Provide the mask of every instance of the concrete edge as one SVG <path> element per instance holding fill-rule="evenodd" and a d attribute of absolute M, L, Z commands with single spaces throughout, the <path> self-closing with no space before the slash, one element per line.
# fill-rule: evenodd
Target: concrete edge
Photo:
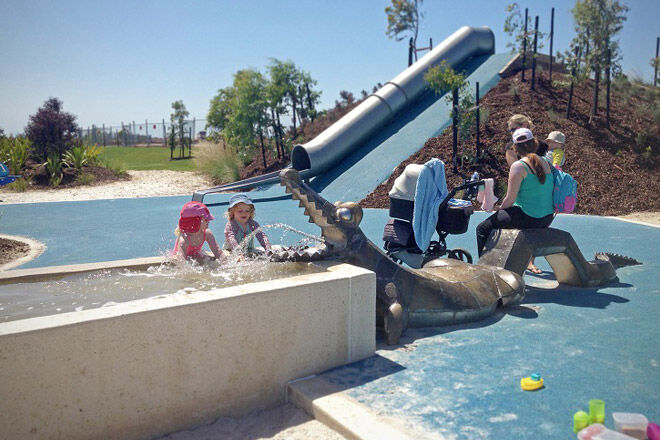
<path fill-rule="evenodd" d="M 52 266 L 13 270 L 9 272 L 0 273 L 0 284 L 5 280 L 11 279 L 13 283 L 18 280 L 23 281 L 34 281 L 87 272 L 105 269 L 127 268 L 134 269 L 144 268 L 149 266 L 163 263 L 167 257 L 163 256 L 148 257 L 97 262 L 66 265 Z"/>
<path fill-rule="evenodd" d="M 0 273 L 19 266 L 37 258 L 39 256 L 45 251 L 46 245 L 40 242 L 30 238 L 21 236 L 16 236 L 4 234 L 0 234 L 0 238 L 21 242 L 27 244 L 29 247 L 28 255 L 0 266 Z"/>
<path fill-rule="evenodd" d="M 416 437 L 407 432 L 401 423 L 395 419 L 378 415 L 369 408 L 342 392 L 340 387 L 317 376 L 312 376 L 290 382 L 287 386 L 287 401 L 297 407 L 304 410 L 308 414 L 350 440 L 411 440 Z"/>
<path fill-rule="evenodd" d="M 614 216 L 605 216 L 603 217 L 630 223 L 659 228 L 660 228 L 660 225 L 655 224 L 647 222 L 636 220 L 625 218 Z"/>

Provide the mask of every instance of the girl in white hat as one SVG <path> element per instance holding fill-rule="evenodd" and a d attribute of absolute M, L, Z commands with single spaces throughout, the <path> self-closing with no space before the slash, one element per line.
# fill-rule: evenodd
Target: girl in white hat
<path fill-rule="evenodd" d="M 266 252 L 271 252 L 271 247 L 268 238 L 260 228 L 260 225 L 254 220 L 255 214 L 255 208 L 253 203 L 247 195 L 243 194 L 238 194 L 231 197 L 226 215 L 228 221 L 225 227 L 225 249 L 236 251 L 243 251 L 249 254 L 258 253 L 253 240 L 256 238 Z"/>

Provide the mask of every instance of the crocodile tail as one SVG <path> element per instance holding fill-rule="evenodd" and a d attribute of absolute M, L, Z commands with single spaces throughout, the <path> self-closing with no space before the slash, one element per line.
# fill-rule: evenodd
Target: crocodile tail
<path fill-rule="evenodd" d="M 605 252 L 598 252 L 594 255 L 596 260 L 608 261 L 612 264 L 615 269 L 628 266 L 641 265 L 642 263 L 637 260 L 633 258 L 613 253 Z"/>

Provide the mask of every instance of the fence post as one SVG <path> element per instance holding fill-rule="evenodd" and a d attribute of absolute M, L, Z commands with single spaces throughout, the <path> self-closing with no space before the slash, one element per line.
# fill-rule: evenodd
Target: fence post
<path fill-rule="evenodd" d="M 102 124 L 102 143 L 105 148 L 106 145 L 106 139 L 105 126 L 106 125 Z"/>
<path fill-rule="evenodd" d="M 189 158 L 192 158 L 192 154 L 191 150 L 192 146 L 192 136 L 194 132 L 194 130 L 195 129 L 191 128 L 189 130 L 189 135 L 190 135 L 188 144 L 189 150 Z M 195 124 L 194 118 L 193 121 L 193 128 Z"/>
<path fill-rule="evenodd" d="M 148 129 L 148 120 L 145 119 L 145 129 L 147 145 L 151 144 L 150 143 L 150 139 Z"/>
<path fill-rule="evenodd" d="M 452 135 L 453 147 L 452 152 L 453 172 L 457 174 L 458 173 L 457 164 L 457 149 L 458 117 L 459 108 L 458 105 L 458 88 L 454 88 L 452 91 Z"/>
<path fill-rule="evenodd" d="M 480 98 L 479 93 L 479 83 L 477 80 L 476 85 L 476 156 L 478 161 L 480 157 L 480 109 L 479 102 Z"/>
<path fill-rule="evenodd" d="M 193 140 L 192 134 L 193 136 L 196 132 L 195 129 L 196 123 L 196 119 L 194 116 L 192 124 L 191 140 L 191 144 Z"/>
<path fill-rule="evenodd" d="M 522 77 L 521 79 L 524 83 L 525 79 L 526 56 L 527 44 L 527 40 L 528 24 L 527 26 L 528 18 L 528 8 L 525 8 L 524 25 L 524 34 L 523 45 L 522 68 Z"/>
<path fill-rule="evenodd" d="M 550 40 L 550 46 L 549 50 L 550 54 L 549 75 L 549 80 L 551 88 L 552 86 L 552 79 L 553 57 L 553 46 L 554 24 L 554 12 L 555 10 L 553 6 L 551 9 L 551 17 Z"/>
<path fill-rule="evenodd" d="M 166 147 L 167 145 L 166 141 L 167 141 L 166 131 L 165 127 L 165 123 L 164 119 L 162 119 L 163 131 L 163 146 Z"/>
<path fill-rule="evenodd" d="M 660 46 L 660 37 L 657 37 L 656 42 L 656 55 L 655 53 L 656 58 L 656 62 L 654 64 L 654 87 L 656 87 L 658 74 L 657 75 L 658 65 L 658 61 Z"/>
<path fill-rule="evenodd" d="M 535 16 L 535 25 L 533 45 L 533 51 L 532 70 L 532 74 L 531 89 L 534 90 L 535 88 L 535 72 L 536 68 L 537 46 L 538 26 L 539 20 L 539 16 Z"/>
<path fill-rule="evenodd" d="M 409 40 L 409 44 L 408 61 L 408 66 L 411 66 L 413 62 L 413 41 L 412 36 Z"/>

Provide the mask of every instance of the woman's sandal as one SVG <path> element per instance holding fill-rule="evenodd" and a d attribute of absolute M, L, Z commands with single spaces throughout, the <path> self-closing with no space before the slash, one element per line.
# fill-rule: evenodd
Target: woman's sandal
<path fill-rule="evenodd" d="M 535 274 L 540 274 L 543 272 L 538 267 L 531 263 L 528 266 L 527 270 L 532 273 Z"/>

